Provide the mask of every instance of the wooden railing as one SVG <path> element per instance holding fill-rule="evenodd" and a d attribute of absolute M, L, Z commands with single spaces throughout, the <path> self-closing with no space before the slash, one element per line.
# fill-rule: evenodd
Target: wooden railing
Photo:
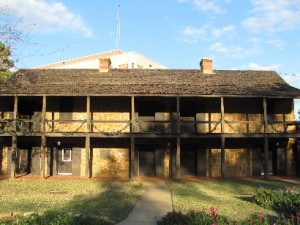
<path fill-rule="evenodd" d="M 117 135 L 123 133 L 155 133 L 159 134 L 170 133 L 177 133 L 177 129 L 178 125 L 177 121 L 142 120 L 128 121 L 106 120 L 90 120 L 90 125 L 89 127 L 86 120 L 45 120 L 45 132 L 50 133 L 72 134 L 79 133 L 101 133 L 107 135 Z M 268 133 L 278 133 L 283 134 L 300 133 L 300 121 L 283 121 L 267 122 L 266 129 L 263 121 L 230 121 L 224 120 L 223 133 L 228 134 L 241 134 L 245 135 L 250 134 L 263 134 L 265 130 Z M 19 119 L 15 120 L 9 119 L 0 119 L 0 134 L 14 132 L 19 132 L 24 135 L 38 133 L 42 131 L 42 120 L 40 119 Z M 222 134 L 222 121 L 193 121 L 179 120 L 180 133 L 218 134 Z"/>

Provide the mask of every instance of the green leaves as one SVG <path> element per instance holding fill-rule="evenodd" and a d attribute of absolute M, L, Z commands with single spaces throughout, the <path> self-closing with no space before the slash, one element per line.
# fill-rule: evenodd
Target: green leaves
<path fill-rule="evenodd" d="M 11 73 L 10 70 L 14 65 L 14 62 L 8 58 L 12 55 L 11 54 L 10 47 L 6 46 L 1 42 L 0 43 L 0 82 L 4 82 L 12 75 L 12 71 Z"/>

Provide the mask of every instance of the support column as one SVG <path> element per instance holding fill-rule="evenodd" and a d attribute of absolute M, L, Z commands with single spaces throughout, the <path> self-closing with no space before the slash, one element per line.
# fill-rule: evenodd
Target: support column
<path fill-rule="evenodd" d="M 135 139 L 134 135 L 135 129 L 135 98 L 133 95 L 131 98 L 131 130 L 130 128 L 131 135 L 131 139 L 130 156 L 130 162 L 129 175 L 130 179 L 132 179 L 134 178 L 136 173 L 135 172 Z"/>
<path fill-rule="evenodd" d="M 86 179 L 90 178 L 90 135 L 88 134 L 86 134 L 85 149 L 86 147 L 86 154 L 85 158 L 86 156 L 85 172 L 85 178 L 88 178 Z"/>
<path fill-rule="evenodd" d="M 175 178 L 176 180 L 180 180 L 181 177 L 180 168 L 181 170 L 180 165 L 180 150 L 181 152 L 180 145 L 180 139 L 181 138 L 177 137 L 176 153 L 176 167 L 175 165 L 176 173 Z"/>
<path fill-rule="evenodd" d="M 268 123 L 267 114 L 267 98 L 263 98 L 263 106 L 264 116 L 263 114 L 264 120 L 264 136 L 265 134 L 264 143 L 264 179 L 268 180 L 267 179 L 269 178 L 268 163 L 268 149 L 269 147 L 267 133 L 267 127 Z"/>
<path fill-rule="evenodd" d="M 224 97 L 221 97 L 221 133 L 223 134 L 225 132 L 224 127 L 225 123 L 224 125 L 225 122 L 224 115 L 225 110 L 224 107 Z"/>
<path fill-rule="evenodd" d="M 135 98 L 133 95 L 131 98 L 131 131 L 130 129 L 131 133 L 134 133 L 135 129 L 134 130 L 135 126 Z"/>
<path fill-rule="evenodd" d="M 87 104 L 86 107 L 87 128 L 86 133 L 86 140 L 85 144 L 86 154 L 85 159 L 86 157 L 85 172 L 85 176 L 87 179 L 90 178 L 91 175 L 90 174 L 90 141 L 91 123 L 91 119 L 90 104 L 90 96 L 87 96 L 86 103 Z"/>
<path fill-rule="evenodd" d="M 41 144 L 40 161 L 40 176 L 41 178 L 45 178 L 46 174 L 46 167 L 48 163 L 46 161 L 46 139 L 45 135 L 46 129 L 45 121 L 46 117 L 46 96 L 43 96 L 42 103 L 42 116 L 41 120 L 42 124 L 41 130 L 42 134 L 41 139 Z"/>
<path fill-rule="evenodd" d="M 268 139 L 266 136 L 264 139 L 264 179 L 267 180 L 269 179 L 269 175 L 268 160 L 269 160 L 268 157 L 268 148 L 269 142 L 268 144 Z"/>
<path fill-rule="evenodd" d="M 221 136 L 222 134 L 221 141 L 221 179 L 224 179 L 225 177 L 225 139 L 224 135 L 225 131 L 224 127 L 225 123 L 224 115 L 225 111 L 224 106 L 224 97 L 221 97 Z"/>
<path fill-rule="evenodd" d="M 17 122 L 18 104 L 18 96 L 14 96 L 14 106 L 13 119 L 14 121 L 12 125 L 12 129 L 13 133 L 12 138 L 12 142 L 11 159 L 11 177 L 15 177 L 16 176 L 16 172 L 17 154 L 17 150 L 18 152 L 17 145 Z"/>
<path fill-rule="evenodd" d="M 130 179 L 133 179 L 135 175 L 135 168 L 134 163 L 135 165 L 134 161 L 135 163 L 135 139 L 133 135 L 131 137 L 131 141 L 130 156 L 130 175 L 129 173 Z"/>
<path fill-rule="evenodd" d="M 16 176 L 16 164 L 17 156 L 16 158 L 17 148 L 17 136 L 15 135 L 13 136 L 12 137 L 12 141 L 11 158 L 11 163 L 10 168 L 11 166 L 10 172 L 12 173 L 9 175 L 13 178 L 17 177 Z"/>
<path fill-rule="evenodd" d="M 177 116 L 176 114 L 177 118 L 177 133 L 180 134 L 180 99 L 178 95 L 176 98 L 176 104 L 177 102 L 176 106 L 176 110 L 177 110 L 176 112 Z"/>
<path fill-rule="evenodd" d="M 43 134 L 41 138 L 41 145 L 40 160 L 40 176 L 41 178 L 45 178 L 45 168 L 46 162 L 45 163 L 46 156 L 45 158 L 46 152 L 46 138 L 44 134 Z"/>
<path fill-rule="evenodd" d="M 225 137 L 222 136 L 221 141 L 221 179 L 224 179 L 225 177 L 225 170 L 226 166 L 225 163 L 226 163 L 225 158 Z"/>

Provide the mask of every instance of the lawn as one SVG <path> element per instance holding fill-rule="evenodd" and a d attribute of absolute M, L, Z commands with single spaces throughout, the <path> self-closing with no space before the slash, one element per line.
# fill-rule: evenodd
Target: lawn
<path fill-rule="evenodd" d="M 0 180 L 0 213 L 23 212 L 44 212 L 48 210 L 60 210 L 67 213 L 99 216 L 113 222 L 117 222 L 122 220 L 127 217 L 130 212 L 136 204 L 143 192 L 142 184 L 137 182 L 104 182 L 82 181 L 58 181 L 40 180 L 36 181 L 24 180 Z"/>
<path fill-rule="evenodd" d="M 275 211 L 265 209 L 253 203 L 251 196 L 253 196 L 257 188 L 262 187 L 273 189 L 277 189 L 289 186 L 296 186 L 287 183 L 276 181 L 266 181 L 259 180 L 255 181 L 226 181 L 222 182 L 218 181 L 185 182 L 180 182 L 171 181 L 167 183 L 172 191 L 173 205 L 175 211 L 181 211 L 186 212 L 191 210 L 200 211 L 210 211 L 211 206 L 216 210 L 218 214 L 226 216 L 231 219 L 238 220 L 242 220 L 247 218 L 252 214 L 261 213 L 268 214 L 272 216 L 278 216 Z M 300 184 L 296 188 L 300 189 Z"/>

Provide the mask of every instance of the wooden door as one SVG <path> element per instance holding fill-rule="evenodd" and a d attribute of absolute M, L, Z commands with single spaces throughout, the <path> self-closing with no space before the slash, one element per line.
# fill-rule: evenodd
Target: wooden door
<path fill-rule="evenodd" d="M 139 176 L 142 176 L 155 177 L 155 155 L 154 150 L 140 150 L 139 153 Z"/>
<path fill-rule="evenodd" d="M 196 152 L 194 149 L 190 150 L 191 149 L 185 149 L 187 150 L 182 150 L 180 154 L 181 174 L 183 176 L 196 176 Z"/>
<path fill-rule="evenodd" d="M 58 174 L 63 175 L 72 175 L 72 150 L 73 149 L 69 148 L 58 149 Z"/>

